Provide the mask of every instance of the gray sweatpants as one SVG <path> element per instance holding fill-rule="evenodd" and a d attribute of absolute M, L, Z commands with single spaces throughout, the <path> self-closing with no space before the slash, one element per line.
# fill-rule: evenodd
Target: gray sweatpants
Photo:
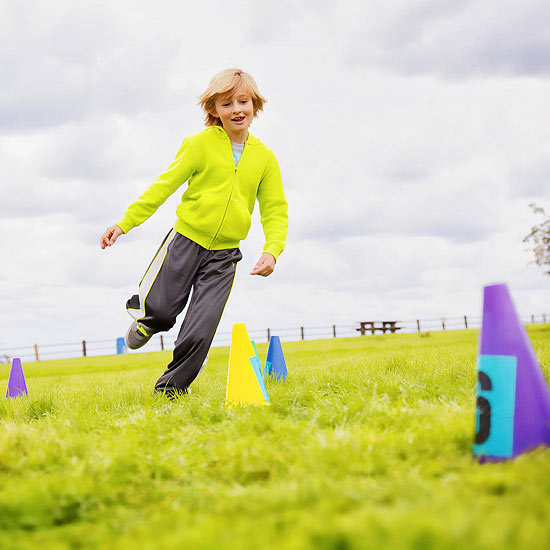
<path fill-rule="evenodd" d="M 242 257 L 239 249 L 208 250 L 171 229 L 157 252 L 139 286 L 139 294 L 131 297 L 126 306 L 129 314 L 154 333 L 169 330 L 175 324 L 177 315 L 185 308 L 192 288 L 192 297 L 176 341 L 172 360 L 155 385 L 155 391 L 172 395 L 176 389 L 185 392 L 190 384 L 199 374 L 213 339 L 232 287 L 237 263 Z"/>

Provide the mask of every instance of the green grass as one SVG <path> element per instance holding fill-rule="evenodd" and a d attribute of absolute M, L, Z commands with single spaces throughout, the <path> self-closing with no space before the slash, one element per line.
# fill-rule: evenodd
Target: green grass
<path fill-rule="evenodd" d="M 207 368 L 193 386 L 193 393 L 174 402 L 152 395 L 152 386 L 171 356 L 168 352 L 24 364 L 30 396 L 14 400 L 0 399 L 0 548 L 89 549 L 101 548 L 346 550 L 357 549 L 548 549 L 550 541 L 550 451 L 542 448 L 506 463 L 479 465 L 471 456 L 474 425 L 477 331 L 393 335 L 290 343 L 283 344 L 290 376 L 285 384 L 268 383 L 272 406 L 224 409 L 228 348 L 213 348 Z M 534 326 L 528 330 L 546 377 L 550 379 L 550 327 Z M 9 368 L 2 366 L 0 376 L 5 389 Z M 259 345 L 262 360 L 267 349 Z"/>

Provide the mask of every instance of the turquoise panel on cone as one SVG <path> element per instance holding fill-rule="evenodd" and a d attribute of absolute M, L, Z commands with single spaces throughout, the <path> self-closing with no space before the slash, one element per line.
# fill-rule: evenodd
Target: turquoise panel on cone
<path fill-rule="evenodd" d="M 512 457 L 514 445 L 514 418 L 516 395 L 516 382 L 517 360 L 515 356 L 481 355 L 478 360 L 478 380 L 476 418 L 476 435 L 473 449 L 474 455 L 480 455 L 507 458 Z"/>

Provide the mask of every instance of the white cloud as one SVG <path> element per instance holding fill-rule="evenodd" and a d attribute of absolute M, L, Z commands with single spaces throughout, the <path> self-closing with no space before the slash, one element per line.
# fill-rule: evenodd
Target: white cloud
<path fill-rule="evenodd" d="M 436 74 L 445 78 L 485 77 L 489 75 L 548 75 L 550 71 L 550 60 L 545 53 L 550 46 L 550 39 L 547 30 L 550 19 L 550 11 L 545 0 L 533 0 L 519 4 L 512 0 L 503 1 L 491 0 L 459 2 L 443 2 L 435 0 L 425 0 L 413 3 L 398 1 L 384 3 L 374 10 L 370 4 L 363 4 L 363 10 L 355 16 L 349 45 L 348 62 L 353 63 L 366 63 L 402 74 Z"/>
<path fill-rule="evenodd" d="M 123 309 L 163 237 L 173 224 L 179 191 L 149 220 L 126 235 L 107 251 L 99 250 L 99 236 L 172 160 L 184 136 L 202 130 L 202 119 L 195 100 L 216 70 L 238 65 L 252 72 L 269 101 L 251 130 L 276 153 L 283 172 L 291 214 L 288 246 L 268 280 L 247 275 L 264 246 L 257 211 L 250 236 L 242 245 L 244 257 L 219 331 L 228 331 L 232 322 L 245 321 L 250 328 L 351 325 L 360 319 L 390 317 L 402 319 L 480 314 L 481 285 L 496 281 L 509 282 L 520 310 L 527 314 L 548 308 L 548 278 L 528 263 L 531 258 L 522 239 L 535 220 L 529 201 L 548 207 L 548 147 L 550 131 L 546 7 L 539 1 L 497 4 L 492 0 L 454 4 L 439 2 L 318 2 L 311 4 L 291 0 L 281 3 L 196 4 L 176 2 L 95 4 L 3 4 L 0 27 L 5 44 L 0 53 L 3 86 L 0 95 L 1 220 L 0 320 L 4 346 L 122 336 L 129 319 Z M 228 31 L 226 23 L 238 12 L 240 32 Z"/>

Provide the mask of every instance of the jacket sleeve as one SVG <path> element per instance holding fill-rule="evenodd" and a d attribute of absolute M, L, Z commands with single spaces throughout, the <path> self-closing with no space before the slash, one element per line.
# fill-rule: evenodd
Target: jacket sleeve
<path fill-rule="evenodd" d="M 267 166 L 259 186 L 257 194 L 260 210 L 261 221 L 266 241 L 263 251 L 272 254 L 276 259 L 283 250 L 285 246 L 288 228 L 288 216 L 287 212 L 288 206 L 285 196 L 279 166 L 274 154 Z"/>
<path fill-rule="evenodd" d="M 183 142 L 178 152 L 174 161 L 163 174 L 158 177 L 135 202 L 131 204 L 122 218 L 117 224 L 124 233 L 139 225 L 149 218 L 166 200 L 171 195 L 196 171 L 196 161 L 194 157 L 191 143 L 188 137 Z"/>

